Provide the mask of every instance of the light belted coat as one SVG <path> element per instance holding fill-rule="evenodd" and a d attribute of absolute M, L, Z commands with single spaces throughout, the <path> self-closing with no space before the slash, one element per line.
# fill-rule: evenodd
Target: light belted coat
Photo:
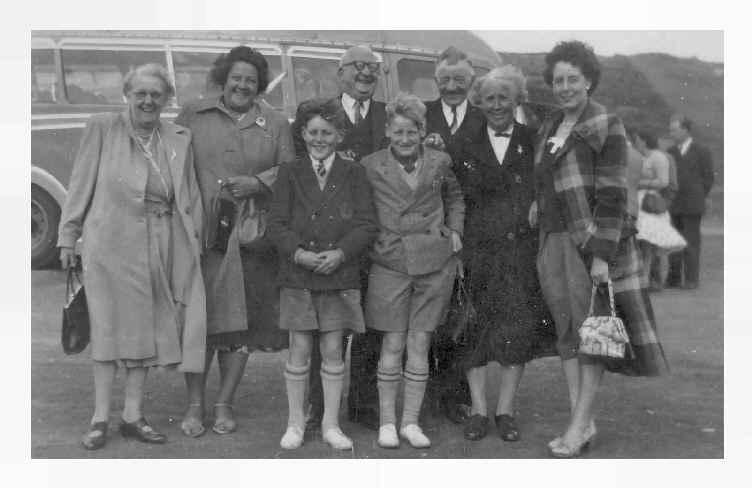
<path fill-rule="evenodd" d="M 364 158 L 361 163 L 366 169 L 366 175 L 373 189 L 374 201 L 378 217 L 380 232 L 371 252 L 372 261 L 382 266 L 411 275 L 422 275 L 440 270 L 453 255 L 451 229 L 462 235 L 464 223 L 465 205 L 459 183 L 451 170 L 451 161 L 449 155 L 426 147 L 422 156 L 422 166 L 419 170 L 417 187 L 414 191 L 402 177 L 400 164 L 393 156 L 391 150 L 387 148 L 376 152 Z"/>
<path fill-rule="evenodd" d="M 79 237 L 83 237 L 82 262 L 92 330 L 92 356 L 94 360 L 145 359 L 156 355 L 154 336 L 154 301 L 150 276 L 145 199 L 148 167 L 134 164 L 134 151 L 138 151 L 128 113 L 95 114 L 89 121 L 84 131 L 72 174 L 66 202 L 62 211 L 58 242 L 61 247 L 74 247 Z M 205 359 L 206 321 L 205 293 L 200 266 L 200 255 L 204 216 L 193 163 L 190 131 L 167 121 L 161 121 L 160 136 L 166 150 L 175 196 L 174 214 L 172 218 L 172 272 L 169 278 L 175 302 L 185 305 L 185 313 L 178 315 L 183 357 L 178 369 L 185 372 L 203 372 Z"/>

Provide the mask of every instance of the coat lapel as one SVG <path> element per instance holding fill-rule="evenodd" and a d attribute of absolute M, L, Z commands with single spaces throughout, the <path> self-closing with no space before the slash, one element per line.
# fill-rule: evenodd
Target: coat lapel
<path fill-rule="evenodd" d="M 181 183 L 183 180 L 185 167 L 184 166 L 188 144 L 188 138 L 184 136 L 185 129 L 170 122 L 162 122 L 161 127 L 162 130 L 161 135 L 165 153 L 167 160 L 175 191 L 176 198 L 181 192 Z"/>
<path fill-rule="evenodd" d="M 400 173 L 402 170 L 398 161 L 393 156 L 390 148 L 385 149 L 386 156 L 381 162 L 377 168 L 382 176 L 402 199 L 409 202 L 414 198 L 414 192 L 403 178 Z"/>

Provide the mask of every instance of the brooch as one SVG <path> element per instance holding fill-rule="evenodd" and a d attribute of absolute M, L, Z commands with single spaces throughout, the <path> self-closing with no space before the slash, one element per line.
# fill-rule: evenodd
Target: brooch
<path fill-rule="evenodd" d="M 464 168 L 468 170 L 474 170 L 475 168 L 474 163 L 471 161 L 465 161 L 461 163 Z"/>
<path fill-rule="evenodd" d="M 256 118 L 255 123 L 260 127 L 264 127 L 266 123 L 266 121 L 264 117 L 262 116 L 260 116 Z"/>
<path fill-rule="evenodd" d="M 523 153 L 523 149 L 521 145 L 518 145 L 517 148 L 517 153 L 520 155 L 524 154 Z"/>

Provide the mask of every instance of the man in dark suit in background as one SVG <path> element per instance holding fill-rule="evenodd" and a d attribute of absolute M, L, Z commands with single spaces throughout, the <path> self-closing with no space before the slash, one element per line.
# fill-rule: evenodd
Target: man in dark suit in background
<path fill-rule="evenodd" d="M 482 111 L 468 102 L 467 95 L 475 76 L 474 70 L 470 61 L 465 53 L 454 47 L 449 47 L 440 54 L 436 62 L 435 77 L 441 98 L 426 103 L 426 142 L 431 145 L 443 148 L 450 156 L 455 168 L 464 149 L 480 141 L 485 120 Z M 456 423 L 464 421 L 469 414 L 471 401 L 468 384 L 464 373 L 457 365 L 458 349 L 450 337 L 438 330 L 433 339 L 429 362 L 432 370 L 429 382 L 428 395 L 429 403 L 434 404 L 438 401 L 443 411 L 450 420 Z"/>
<path fill-rule="evenodd" d="M 385 104 L 372 98 L 377 85 L 380 72 L 380 62 L 374 53 L 366 46 L 356 46 L 347 50 L 341 58 L 338 72 L 341 94 L 338 99 L 347 115 L 345 137 L 337 149 L 339 155 L 356 161 L 388 145 L 385 135 L 386 112 Z M 368 328 L 366 333 L 353 335 L 351 346 L 350 381 L 348 397 L 348 414 L 351 421 L 361 424 L 375 431 L 379 425 L 376 373 L 381 344 L 381 333 Z M 309 428 L 320 427 L 323 410 L 323 394 L 319 371 L 321 359 L 317 340 L 314 340 L 311 359 Z M 302 138 L 301 128 L 293 124 L 292 129 L 296 155 L 306 155 L 305 143 Z M 361 282 L 363 291 L 367 285 L 367 276 L 369 265 L 365 256 L 361 266 Z"/>
<path fill-rule="evenodd" d="M 700 232 L 701 219 L 705 209 L 705 200 L 714 182 L 714 174 L 712 158 L 709 150 L 692 139 L 692 121 L 684 115 L 673 115 L 669 126 L 670 134 L 676 145 L 669 149 L 669 153 L 676 161 L 678 189 L 670 208 L 672 223 L 687 241 L 687 247 L 682 251 L 672 254 L 669 259 L 669 270 L 666 286 L 688 289 L 697 289 L 699 282 L 699 268 L 701 237 Z"/>

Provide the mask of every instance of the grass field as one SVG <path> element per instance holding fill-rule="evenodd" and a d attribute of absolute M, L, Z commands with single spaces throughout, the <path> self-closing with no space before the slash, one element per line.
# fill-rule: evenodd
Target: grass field
<path fill-rule="evenodd" d="M 287 406 L 282 375 L 285 353 L 252 355 L 235 404 L 240 430 L 223 438 L 210 432 L 200 439 L 187 439 L 180 434 L 179 423 L 186 398 L 182 378 L 176 373 L 155 371 L 147 380 L 145 411 L 150 422 L 169 436 L 168 445 L 150 446 L 121 439 L 116 432 L 118 413 L 112 413 L 110 442 L 102 451 L 88 452 L 79 447 L 78 440 L 87 426 L 92 410 L 93 389 L 88 350 L 78 356 L 64 356 L 59 345 L 60 300 L 64 294 L 64 274 L 59 271 L 34 271 L 31 277 L 31 455 L 35 458 L 457 458 L 546 458 L 546 443 L 565 427 L 568 411 L 565 387 L 558 360 L 551 358 L 529 363 L 518 395 L 517 412 L 523 439 L 517 443 L 504 443 L 493 433 L 480 442 L 464 441 L 461 428 L 441 418 L 427 417 L 425 427 L 435 446 L 421 452 L 405 446 L 392 452 L 379 449 L 375 444 L 375 434 L 343 420 L 342 427 L 355 440 L 355 450 L 345 453 L 334 453 L 318 439 L 309 439 L 301 449 L 292 453 L 280 451 L 278 443 L 285 426 Z M 723 235 L 704 236 L 701 288 L 695 291 L 666 291 L 653 296 L 659 330 L 673 372 L 669 376 L 653 379 L 630 378 L 607 374 L 598 400 L 599 436 L 589 458 L 720 458 L 724 456 L 723 323 Z M 212 403 L 216 390 L 216 372 L 212 370 L 207 402 Z M 122 381 L 116 383 L 114 406 L 122 406 Z M 495 387 L 488 394 L 495 398 Z"/>

